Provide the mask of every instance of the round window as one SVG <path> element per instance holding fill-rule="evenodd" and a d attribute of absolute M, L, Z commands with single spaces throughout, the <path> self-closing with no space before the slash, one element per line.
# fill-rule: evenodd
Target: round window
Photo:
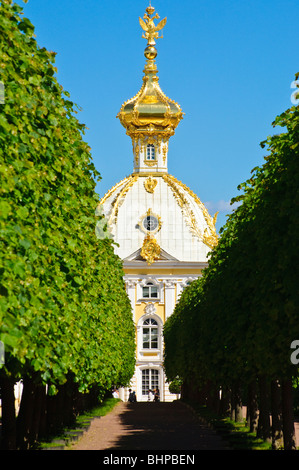
<path fill-rule="evenodd" d="M 143 225 L 146 231 L 151 231 L 155 230 L 158 226 L 159 223 L 157 218 L 151 215 L 147 216 L 146 216 L 143 221 Z"/>

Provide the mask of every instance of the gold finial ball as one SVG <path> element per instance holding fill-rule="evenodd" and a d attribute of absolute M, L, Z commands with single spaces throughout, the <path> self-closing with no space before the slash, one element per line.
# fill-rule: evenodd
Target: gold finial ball
<path fill-rule="evenodd" d="M 157 51 L 154 46 L 147 46 L 144 52 L 145 57 L 150 60 L 154 60 L 157 55 Z"/>

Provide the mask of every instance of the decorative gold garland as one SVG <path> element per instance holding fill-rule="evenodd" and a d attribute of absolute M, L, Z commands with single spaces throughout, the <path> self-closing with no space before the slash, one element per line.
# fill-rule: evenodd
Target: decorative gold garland
<path fill-rule="evenodd" d="M 186 185 L 179 181 L 174 176 L 167 174 L 160 175 L 171 189 L 187 221 L 191 233 L 195 236 L 210 248 L 212 248 L 217 245 L 218 241 L 215 225 L 218 213 L 212 218 L 205 207 L 196 194 L 191 191 Z M 141 174 L 133 174 L 124 179 L 108 191 L 105 196 L 101 199 L 100 204 L 103 204 L 113 193 L 118 188 L 122 186 L 120 191 L 113 200 L 111 205 L 111 209 L 108 220 L 108 224 L 112 224 L 112 222 L 116 220 L 118 213 L 120 207 L 126 194 L 139 177 L 140 176 L 146 176 Z M 202 232 L 198 226 L 196 218 L 188 200 L 180 188 L 187 192 L 195 201 L 201 210 L 208 227 Z M 152 175 L 147 175 L 148 177 L 144 184 L 145 189 L 150 193 L 153 193 L 158 181 L 150 176 Z M 147 236 L 144 242 L 145 250 L 151 240 L 151 245 L 153 248 L 155 244 L 160 248 L 155 239 L 149 235 Z"/>
<path fill-rule="evenodd" d="M 209 247 L 212 248 L 217 245 L 218 241 L 218 237 L 216 231 L 215 224 L 218 213 L 212 218 L 205 207 L 196 194 L 193 193 L 188 187 L 171 175 L 167 174 L 163 176 L 164 181 L 169 185 L 178 203 L 182 210 L 184 216 L 186 217 L 188 225 L 192 234 L 197 237 L 205 244 Z M 189 202 L 183 193 L 179 190 L 178 186 L 185 190 L 196 202 L 200 208 L 203 214 L 205 220 L 208 226 L 209 230 L 206 228 L 203 234 L 197 224 L 196 218 L 190 206 Z"/>
<path fill-rule="evenodd" d="M 114 200 L 111 205 L 111 211 L 109 215 L 108 224 L 112 224 L 114 219 L 116 219 L 118 214 L 119 208 L 121 204 L 123 201 L 125 195 L 135 182 L 137 181 L 138 177 L 137 175 L 131 175 L 131 176 L 125 179 L 126 183 L 125 184 Z"/>
<path fill-rule="evenodd" d="M 125 181 L 129 179 L 131 177 L 126 177 L 115 185 L 104 195 L 100 201 L 100 205 L 104 204 L 104 203 L 117 188 L 122 185 Z"/>

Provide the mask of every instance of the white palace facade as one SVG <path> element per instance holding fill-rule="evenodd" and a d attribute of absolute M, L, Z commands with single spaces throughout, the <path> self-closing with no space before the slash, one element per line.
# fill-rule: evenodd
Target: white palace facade
<path fill-rule="evenodd" d="M 211 217 L 199 197 L 180 181 L 168 173 L 168 143 L 183 115 L 180 105 L 166 96 L 160 88 L 155 59 L 157 55 L 155 45 L 160 31 L 166 23 L 166 18 L 155 25 L 154 20 L 159 18 L 151 4 L 140 22 L 147 45 L 144 53 L 146 61 L 141 89 L 134 97 L 123 104 L 117 116 L 132 140 L 133 156 L 133 172 L 108 191 L 102 199 L 100 205 L 108 221 L 109 228 L 117 245 L 115 251 L 123 261 L 126 289 L 131 302 L 133 318 L 136 328 L 136 369 L 130 386 L 136 393 L 137 401 L 148 401 L 148 389 L 159 389 L 161 401 L 171 401 L 177 397 L 170 393 L 163 368 L 163 325 L 173 311 L 182 291 L 188 283 L 200 276 L 202 271 L 207 265 L 207 255 L 217 242 L 215 223 L 216 217 Z M 128 389 L 121 390 L 120 397 L 125 401 L 128 397 Z"/>

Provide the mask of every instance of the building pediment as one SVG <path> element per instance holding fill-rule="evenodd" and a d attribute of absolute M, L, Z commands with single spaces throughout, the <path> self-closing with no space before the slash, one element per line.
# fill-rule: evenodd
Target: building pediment
<path fill-rule="evenodd" d="M 133 253 L 127 257 L 123 259 L 124 263 L 127 261 L 140 261 L 146 263 L 146 260 L 142 257 L 141 252 L 142 249 L 140 248 Z M 160 254 L 159 257 L 159 261 L 179 261 L 179 260 L 171 255 L 161 248 Z"/>

